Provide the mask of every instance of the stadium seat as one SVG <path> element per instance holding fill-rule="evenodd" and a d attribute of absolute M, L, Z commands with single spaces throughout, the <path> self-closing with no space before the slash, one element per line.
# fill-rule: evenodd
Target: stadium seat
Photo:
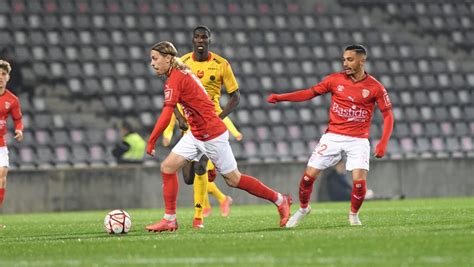
<path fill-rule="evenodd" d="M 39 168 L 52 168 L 55 160 L 55 156 L 52 151 L 50 147 L 44 146 L 42 146 L 37 148 L 37 163 Z"/>
<path fill-rule="evenodd" d="M 288 138 L 288 134 L 285 126 L 279 125 L 275 126 L 273 126 L 271 132 L 271 136 L 272 140 L 279 141 L 285 140 Z M 247 138 L 245 134 L 244 133 L 245 138 Z"/>
<path fill-rule="evenodd" d="M 38 144 L 43 145 L 50 145 L 51 143 L 52 142 L 50 133 L 46 130 L 43 130 L 39 129 L 35 131 L 35 140 Z"/>
<path fill-rule="evenodd" d="M 257 126 L 256 131 L 258 139 L 258 141 L 265 141 L 270 139 L 271 137 L 269 128 L 266 126 Z"/>
<path fill-rule="evenodd" d="M 30 147 L 21 147 L 19 150 L 19 154 L 21 162 L 21 168 L 32 168 L 36 167 L 37 163 L 36 161 L 38 158 L 36 154 L 32 148 Z"/>
<path fill-rule="evenodd" d="M 66 131 L 64 130 L 57 130 L 53 131 L 53 140 L 56 145 L 65 145 L 69 144 L 70 140 L 70 139 Z"/>

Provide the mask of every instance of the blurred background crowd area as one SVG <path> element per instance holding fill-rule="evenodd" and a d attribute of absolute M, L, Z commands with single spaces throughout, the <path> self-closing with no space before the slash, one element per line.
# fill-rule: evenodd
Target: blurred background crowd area
<path fill-rule="evenodd" d="M 8 139 L 11 168 L 44 168 L 116 165 L 111 149 L 120 139 L 118 124 L 124 119 L 130 120 L 146 140 L 163 106 L 162 80 L 154 74 L 149 66 L 149 50 L 154 43 L 161 40 L 173 41 L 181 55 L 191 51 L 192 28 L 203 23 L 213 30 L 210 50 L 226 58 L 231 64 L 240 86 L 242 102 L 230 116 L 243 135 L 243 141 L 230 140 L 236 157 L 241 162 L 279 162 L 306 161 L 327 125 L 330 94 L 302 103 L 267 104 L 265 99 L 272 92 L 286 92 L 310 87 L 329 74 L 341 70 L 343 47 L 353 43 L 361 43 L 368 48 L 367 71 L 383 83 L 389 92 L 396 122 L 387 153 L 387 159 L 474 157 L 474 17 L 474 2 L 458 0 L 448 1 L 433 0 L 411 1 L 397 0 L 277 1 L 263 0 L 224 1 L 78 0 L 1 0 L 0 5 L 0 57 L 12 63 L 13 71 L 8 86 L 21 100 L 26 139 L 21 143 L 14 141 L 10 132 Z M 371 130 L 372 149 L 381 136 L 382 122 L 380 111 L 376 111 Z M 170 149 L 159 146 L 157 159 L 147 158 L 146 164 L 155 165 Z"/>

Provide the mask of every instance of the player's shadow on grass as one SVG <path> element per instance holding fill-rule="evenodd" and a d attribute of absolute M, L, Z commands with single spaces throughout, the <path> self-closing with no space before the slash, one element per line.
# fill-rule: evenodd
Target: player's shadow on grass
<path fill-rule="evenodd" d="M 296 228 L 289 228 L 281 227 L 283 228 L 278 227 L 264 228 L 245 230 L 231 230 L 224 232 L 228 234 L 245 233 L 249 233 L 270 232 L 283 232 L 292 231 L 317 230 L 321 230 L 336 229 L 340 228 L 341 229 L 348 228 L 351 226 L 345 225 L 327 225 L 323 226 L 314 224 L 315 225 L 308 225 L 300 226 Z M 223 235 L 224 233 L 220 231 L 215 231 L 217 232 L 206 232 L 206 234 Z M 220 229 L 218 230 L 222 230 L 224 229 Z M 358 227 L 361 228 L 363 227 Z"/>
<path fill-rule="evenodd" d="M 60 234 L 52 235 L 51 233 L 42 235 L 30 235 L 23 237 L 15 237 L 9 238 L 7 237 L 2 239 L 3 241 L 12 243 L 30 241 L 46 241 L 63 240 L 84 239 L 84 240 L 92 238 L 109 238 L 110 235 L 104 232 L 89 232 L 87 233 L 80 233 Z"/>

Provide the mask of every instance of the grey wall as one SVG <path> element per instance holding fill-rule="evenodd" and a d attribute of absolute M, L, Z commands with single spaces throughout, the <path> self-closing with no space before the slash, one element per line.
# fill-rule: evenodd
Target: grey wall
<path fill-rule="evenodd" d="M 2 213 L 9 213 L 104 209 L 127 208 L 162 208 L 161 176 L 158 167 L 121 166 L 112 168 L 97 168 L 42 170 L 27 171 L 17 170 L 11 170 L 8 176 L 7 193 Z M 408 198 L 458 196 L 474 196 L 474 159 L 431 159 L 429 160 L 402 160 L 392 161 L 386 160 L 372 161 L 368 179 L 368 186 L 378 195 L 389 196 L 403 194 Z M 273 163 L 271 164 L 240 164 L 239 168 L 241 172 L 255 176 L 271 187 L 283 193 L 291 193 L 297 203 L 298 195 L 298 184 L 305 167 L 306 163 Z M 232 196 L 236 204 L 244 204 L 267 203 L 239 190 L 227 187 L 219 176 L 216 181 L 223 192 Z M 193 203 L 192 187 L 185 185 L 180 177 L 180 189 L 178 205 L 192 207 Z M 312 198 L 317 200 L 319 180 Z"/>

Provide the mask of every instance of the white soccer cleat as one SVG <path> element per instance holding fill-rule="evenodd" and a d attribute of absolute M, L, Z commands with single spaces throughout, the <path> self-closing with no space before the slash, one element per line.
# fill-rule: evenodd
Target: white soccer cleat
<path fill-rule="evenodd" d="M 285 227 L 288 228 L 293 228 L 297 226 L 304 218 L 307 215 L 311 212 L 311 208 L 309 205 L 308 207 L 304 209 L 300 207 L 290 218 L 288 222 L 286 223 Z"/>
<path fill-rule="evenodd" d="M 362 225 L 362 224 L 358 216 L 358 213 L 354 213 L 350 212 L 349 215 L 349 222 L 351 226 L 358 226 Z"/>

